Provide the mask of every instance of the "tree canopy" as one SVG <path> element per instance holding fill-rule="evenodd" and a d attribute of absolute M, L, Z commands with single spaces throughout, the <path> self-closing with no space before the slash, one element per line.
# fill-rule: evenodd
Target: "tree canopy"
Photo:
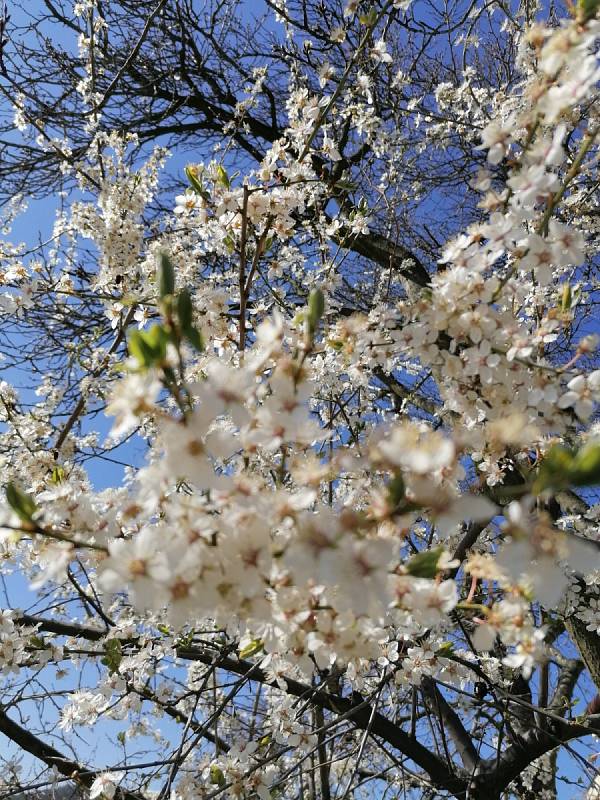
<path fill-rule="evenodd" d="M 598 320 L 600 0 L 559 3 L 537 0 L 77 0 L 12 1 L 0 10 L 0 203 L 2 211 L 0 322 L 0 454 L 4 491 L 0 511 L 0 737 L 0 798 L 63 796 L 135 800 L 415 798 L 473 800 L 600 797 L 594 750 L 600 728 L 600 507 L 593 488 L 600 483 Z M 15 236 L 23 222 L 45 235 Z"/>

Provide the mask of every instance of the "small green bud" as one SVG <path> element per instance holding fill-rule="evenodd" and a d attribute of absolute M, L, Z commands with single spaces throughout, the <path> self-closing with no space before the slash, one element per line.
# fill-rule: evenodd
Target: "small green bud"
<path fill-rule="evenodd" d="M 562 311 L 570 311 L 572 304 L 572 292 L 570 284 L 566 283 L 563 287 L 561 297 L 561 307 Z"/>
<path fill-rule="evenodd" d="M 362 25 L 369 26 L 373 26 L 377 20 L 377 10 L 374 8 L 372 8 L 365 13 L 359 16 L 359 21 Z"/>
<path fill-rule="evenodd" d="M 341 191 L 352 191 L 358 188 L 358 184 L 349 180 L 340 180 L 335 183 L 334 188 L 335 188 Z"/>
<path fill-rule="evenodd" d="M 65 477 L 65 469 L 61 466 L 55 466 L 52 470 L 51 476 L 50 478 L 50 482 L 56 485 L 60 484 L 64 481 Z"/>
<path fill-rule="evenodd" d="M 308 302 L 308 309 L 307 320 L 309 331 L 312 335 L 316 331 L 319 323 L 324 313 L 325 307 L 325 301 L 323 293 L 320 289 L 316 288 L 311 291 Z"/>
<path fill-rule="evenodd" d="M 540 466 L 533 488 L 535 493 L 540 493 L 547 489 L 561 490 L 571 486 L 582 487 L 600 484 L 600 441 L 590 441 L 578 450 L 573 451 L 561 445 L 557 445 L 551 448 L 545 456 Z"/>
<path fill-rule="evenodd" d="M 130 333 L 128 340 L 128 348 L 129 352 L 136 360 L 141 367 L 149 367 L 151 364 L 153 359 L 153 355 L 144 338 L 141 331 L 135 330 Z"/>

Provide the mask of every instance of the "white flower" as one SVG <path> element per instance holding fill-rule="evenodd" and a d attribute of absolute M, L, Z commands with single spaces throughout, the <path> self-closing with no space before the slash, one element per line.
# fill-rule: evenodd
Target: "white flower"
<path fill-rule="evenodd" d="M 448 536 L 455 532 L 458 525 L 467 520 L 471 520 L 475 522 L 489 522 L 497 513 L 497 508 L 492 502 L 482 495 L 465 494 L 451 501 L 451 505 L 435 515 L 435 526 L 441 536 Z"/>
<path fill-rule="evenodd" d="M 568 583 L 565 565 L 571 569 L 586 573 L 600 567 L 600 552 L 594 544 L 550 525 L 544 517 L 539 518 L 529 510 L 530 498 L 522 501 L 510 503 L 505 513 L 506 523 L 504 527 L 509 537 L 497 557 L 497 562 L 515 582 L 525 578 L 542 604 L 548 608 L 554 608 L 560 600 Z"/>
<path fill-rule="evenodd" d="M 419 475 L 425 475 L 449 467 L 455 460 L 455 447 L 452 441 L 439 432 L 432 432 L 426 429 L 421 429 L 412 423 L 407 423 L 394 428 L 390 436 L 378 443 L 377 448 L 387 462 L 406 469 Z"/>
<path fill-rule="evenodd" d="M 504 657 L 502 663 L 512 668 L 519 669 L 525 678 L 529 679 L 534 667 L 545 657 L 545 648 L 544 644 L 545 632 L 543 629 L 534 629 L 527 638 L 525 638 L 517 644 L 514 652 Z"/>
<path fill-rule="evenodd" d="M 551 220 L 549 224 L 549 238 L 553 244 L 553 253 L 556 264 L 560 266 L 578 265 L 583 263 L 585 255 L 585 240 L 583 236 L 580 232 L 569 226 L 562 224 L 555 220 Z"/>
<path fill-rule="evenodd" d="M 182 195 L 176 196 L 176 205 L 173 212 L 178 215 L 185 215 L 200 207 L 200 197 L 195 192 L 189 191 Z"/>
<path fill-rule="evenodd" d="M 580 374 L 568 382 L 567 386 L 568 390 L 559 399 L 558 404 L 559 408 L 565 408 L 574 407 L 575 412 L 581 420 L 586 421 L 592 415 L 595 405 L 600 399 L 600 370 L 597 370 L 586 376 Z"/>
<path fill-rule="evenodd" d="M 540 285 L 545 286 L 549 285 L 556 271 L 556 264 L 554 260 L 554 249 L 551 242 L 536 234 L 531 234 L 528 238 L 522 242 L 522 246 L 527 248 L 527 253 L 519 260 L 519 269 L 523 271 L 533 271 L 534 278 Z"/>
<path fill-rule="evenodd" d="M 482 143 L 479 148 L 488 150 L 488 161 L 493 165 L 497 164 L 504 158 L 508 151 L 508 147 L 511 140 L 510 128 L 503 128 L 498 121 L 492 120 L 481 132 Z"/>
<path fill-rule="evenodd" d="M 387 51 L 386 43 L 383 39 L 379 39 L 381 40 L 376 41 L 371 51 L 371 58 L 379 63 L 391 63 L 392 59 L 391 55 Z"/>
<path fill-rule="evenodd" d="M 513 204 L 527 206 L 532 206 L 541 198 L 556 190 L 559 184 L 557 176 L 553 173 L 548 172 L 544 165 L 531 165 L 514 174 L 508 179 L 507 184 L 514 192 L 513 199 Z"/>
<path fill-rule="evenodd" d="M 335 75 L 335 68 L 328 62 L 324 62 L 318 70 L 319 82 L 322 89 L 328 81 L 330 81 Z"/>
<path fill-rule="evenodd" d="M 377 618 L 383 614 L 391 598 L 388 591 L 387 574 L 397 548 L 393 540 L 379 540 L 375 539 L 354 541 L 348 545 L 324 554 L 323 562 L 319 565 L 318 580 L 327 586 L 338 585 L 338 601 L 341 607 L 348 607 L 357 615 L 369 615 L 373 618 Z M 360 592 L 355 591 L 358 585 L 362 586 Z"/>
<path fill-rule="evenodd" d="M 195 416 L 195 421 L 200 425 L 209 426 L 212 421 L 228 413 L 238 427 L 247 423 L 250 418 L 245 406 L 252 393 L 255 383 L 255 378 L 252 372 L 239 366 L 230 366 L 216 359 L 212 359 L 205 365 L 204 369 L 206 380 L 191 387 L 192 392 L 198 400 Z"/>
<path fill-rule="evenodd" d="M 455 581 L 450 579 L 438 582 L 426 579 L 413 579 L 410 584 L 410 597 L 408 605 L 415 616 L 424 627 L 431 627 L 442 623 L 448 613 L 456 607 L 459 599 L 457 587 Z"/>
<path fill-rule="evenodd" d="M 563 162 L 565 155 L 562 143 L 566 133 L 566 126 L 562 124 L 556 128 L 551 138 L 542 137 L 537 140 L 528 152 L 528 159 L 549 166 L 558 166 Z"/>
<path fill-rule="evenodd" d="M 41 569 L 38 575 L 30 584 L 30 589 L 35 590 L 40 588 L 49 581 L 59 581 L 65 579 L 67 568 L 74 557 L 74 550 L 72 546 L 63 542 L 56 542 L 46 546 L 39 560 Z"/>
<path fill-rule="evenodd" d="M 172 480 L 185 479 L 203 489 L 212 489 L 224 488 L 230 485 L 230 478 L 216 473 L 216 462 L 227 459 L 238 449 L 239 445 L 233 435 L 221 429 L 211 429 L 212 410 L 208 408 L 208 413 L 201 408 L 191 414 L 183 421 L 175 421 L 171 419 L 162 420 L 160 424 L 160 436 L 164 450 L 164 466 L 167 476 Z"/>
<path fill-rule="evenodd" d="M 505 644 L 514 644 L 527 621 L 528 611 L 524 601 L 520 598 L 507 597 L 492 605 L 482 619 L 476 619 L 477 625 L 471 639 L 476 649 L 480 651 L 489 651 L 493 649 L 496 637 L 500 637 Z"/>
<path fill-rule="evenodd" d="M 116 439 L 128 433 L 142 422 L 145 417 L 155 409 L 154 403 L 161 389 L 161 385 L 153 371 L 145 372 L 130 372 L 121 380 L 116 383 L 106 409 L 107 414 L 116 418 L 110 434 L 111 438 Z"/>
<path fill-rule="evenodd" d="M 331 42 L 341 43 L 345 41 L 346 37 L 346 32 L 344 28 L 340 27 L 334 27 L 330 32 L 329 38 Z"/>
<path fill-rule="evenodd" d="M 121 303 L 115 303 L 106 310 L 106 315 L 109 319 L 111 323 L 111 327 L 114 329 L 119 325 L 121 321 L 122 311 L 123 307 Z"/>
<path fill-rule="evenodd" d="M 119 783 L 123 778 L 123 772 L 104 772 L 95 779 L 90 788 L 89 795 L 90 800 L 95 800 L 96 798 L 110 800 L 114 797 Z"/>
<path fill-rule="evenodd" d="M 105 591 L 112 592 L 122 591 L 128 585 L 135 604 L 141 609 L 159 608 L 164 604 L 165 598 L 159 591 L 159 583 L 164 583 L 171 577 L 164 545 L 165 531 L 161 526 L 143 528 L 140 532 L 127 539 L 117 539 L 108 543 L 109 557 L 100 563 L 98 580 L 100 585 Z"/>
<path fill-rule="evenodd" d="M 339 161 L 342 157 L 337 146 L 333 140 L 329 139 L 326 132 L 324 130 L 324 136 L 322 145 L 322 149 L 325 154 L 333 161 Z"/>
<path fill-rule="evenodd" d="M 137 306 L 137 307 L 134 313 L 134 318 L 137 323 L 139 328 L 141 329 L 145 326 L 146 322 L 150 319 L 152 315 L 150 309 L 145 306 Z"/>
<path fill-rule="evenodd" d="M 402 663 L 402 669 L 396 675 L 396 682 L 407 682 L 412 685 L 417 686 L 421 683 L 423 676 L 432 675 L 435 662 L 435 656 L 432 650 L 426 650 L 422 647 L 409 647 Z"/>
<path fill-rule="evenodd" d="M 469 375 L 478 376 L 479 380 L 484 383 L 493 383 L 497 374 L 496 369 L 500 363 L 500 357 L 497 353 L 493 353 L 489 340 L 484 340 L 478 345 L 464 350 L 462 354 L 462 358 L 465 362 L 464 374 Z"/>

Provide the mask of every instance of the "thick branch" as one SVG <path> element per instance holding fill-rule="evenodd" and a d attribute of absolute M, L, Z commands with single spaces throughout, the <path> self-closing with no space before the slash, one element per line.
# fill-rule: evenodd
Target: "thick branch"
<path fill-rule="evenodd" d="M 465 768 L 470 772 L 474 772 L 480 759 L 471 739 L 458 716 L 448 703 L 437 687 L 434 680 L 425 675 L 422 682 L 421 689 L 424 695 L 429 701 L 432 711 L 438 716 L 441 725 L 446 727 L 450 734 Z"/>
<path fill-rule="evenodd" d="M 43 741 L 8 717 L 0 707 L 0 732 L 24 750 L 45 763 L 49 768 L 53 768 L 76 783 L 88 788 L 92 785 L 99 772 L 95 770 L 87 770 L 76 762 L 66 757 L 53 747 Z M 139 795 L 119 788 L 115 796 L 119 800 L 140 800 Z"/>

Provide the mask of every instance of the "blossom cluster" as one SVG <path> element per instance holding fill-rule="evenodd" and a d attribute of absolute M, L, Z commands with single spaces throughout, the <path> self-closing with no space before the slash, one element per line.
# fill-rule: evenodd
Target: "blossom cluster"
<path fill-rule="evenodd" d="M 48 375 L 37 389 L 41 401 L 27 406 L 9 383 L 0 385 L 3 461 L 9 481 L 2 525 L 2 556 L 28 573 L 33 590 L 72 585 L 86 609 L 107 627 L 88 630 L 87 656 L 101 658 L 106 671 L 96 691 L 78 689 L 60 711 L 62 730 L 138 715 L 149 696 L 189 726 L 197 709 L 161 681 L 167 665 L 192 652 L 217 669 L 216 641 L 245 677 L 258 670 L 269 689 L 260 738 L 232 715 L 233 745 L 222 748 L 215 723 L 216 754 L 195 753 L 170 797 L 204 797 L 220 788 L 233 797 L 271 797 L 289 748 L 302 757 L 322 746 L 322 729 L 286 691 L 291 680 L 326 694 L 380 696 L 385 691 L 414 693 L 431 678 L 462 691 L 482 674 L 508 688 L 517 672 L 526 678 L 550 657 L 551 642 L 532 605 L 556 610 L 577 573 L 592 594 L 600 569 L 594 512 L 569 517 L 551 513 L 553 499 L 598 480 L 599 435 L 593 421 L 600 399 L 600 371 L 592 365 L 598 337 L 592 332 L 577 337 L 579 276 L 592 254 L 574 208 L 579 182 L 593 169 L 598 110 L 579 121 L 598 98 L 598 18 L 581 16 L 553 30 L 534 23 L 521 44 L 522 82 L 481 128 L 476 151 L 487 161 L 471 179 L 478 218 L 441 248 L 436 268 L 418 288 L 403 285 L 418 261 L 404 252 L 396 291 L 384 293 L 382 279 L 369 310 L 345 309 L 340 299 L 359 277 L 344 275 L 343 262 L 353 247 L 376 246 L 378 212 L 365 198 L 350 203 L 341 124 L 354 120 L 353 138 L 378 153 L 396 152 L 394 133 L 378 125 L 368 70 L 390 69 L 394 59 L 375 14 L 360 24 L 369 27 L 343 75 L 324 63 L 318 73 L 322 88 L 334 83 L 333 95 L 320 96 L 303 83 L 293 85 L 287 100 L 288 127 L 246 175 L 231 174 L 221 159 L 187 166 L 187 183 L 160 224 L 147 231 L 143 218 L 157 197 L 165 151 L 159 147 L 137 171 L 127 161 L 132 138 L 95 133 L 91 156 L 75 170 L 82 189 L 98 196 L 77 201 L 58 219 L 55 234 L 71 241 L 52 287 L 65 315 L 78 292 L 73 241 L 91 241 L 98 251 L 98 268 L 89 283 L 105 325 L 100 345 L 89 331 L 68 354 L 83 372 L 78 410 L 55 433 L 64 397 Z M 62 660 L 74 643 L 49 643 L 9 611 L 0 613 L 0 668 L 5 674 Z M 80 455 L 103 446 L 107 453 L 133 442 L 145 445 L 143 461 L 115 489 L 95 490 Z M 26 267 L 17 248 L 18 266 L 2 273 L 11 288 L 0 309 L 19 321 L 35 301 L 39 263 Z M 486 97 L 442 83 L 436 93 L 438 111 Z M 114 797 L 125 777 L 118 769 L 96 774 L 89 797 Z M 112 418 L 109 436 L 74 425 L 85 406 Z M 254 107 L 266 75 L 260 71 L 236 111 L 239 126 Z M 600 600 L 578 611 L 589 630 L 600 630 Z M 187 687 L 202 694 L 204 676 L 188 669 Z M 332 45 L 345 45 L 346 29 L 340 25 L 327 34 Z M 88 77 L 78 88 L 88 103 L 98 101 Z M 95 3 L 80 2 L 75 13 L 94 17 Z M 342 19 L 350 25 L 359 3 L 348 2 Z M 396 158 L 392 154 L 385 179 L 393 183 Z M 441 125 L 431 115 L 423 120 L 430 133 Z M 393 9 L 408 14 L 410 2 L 397 1 Z M 139 723 L 136 734 L 162 736 Z"/>

